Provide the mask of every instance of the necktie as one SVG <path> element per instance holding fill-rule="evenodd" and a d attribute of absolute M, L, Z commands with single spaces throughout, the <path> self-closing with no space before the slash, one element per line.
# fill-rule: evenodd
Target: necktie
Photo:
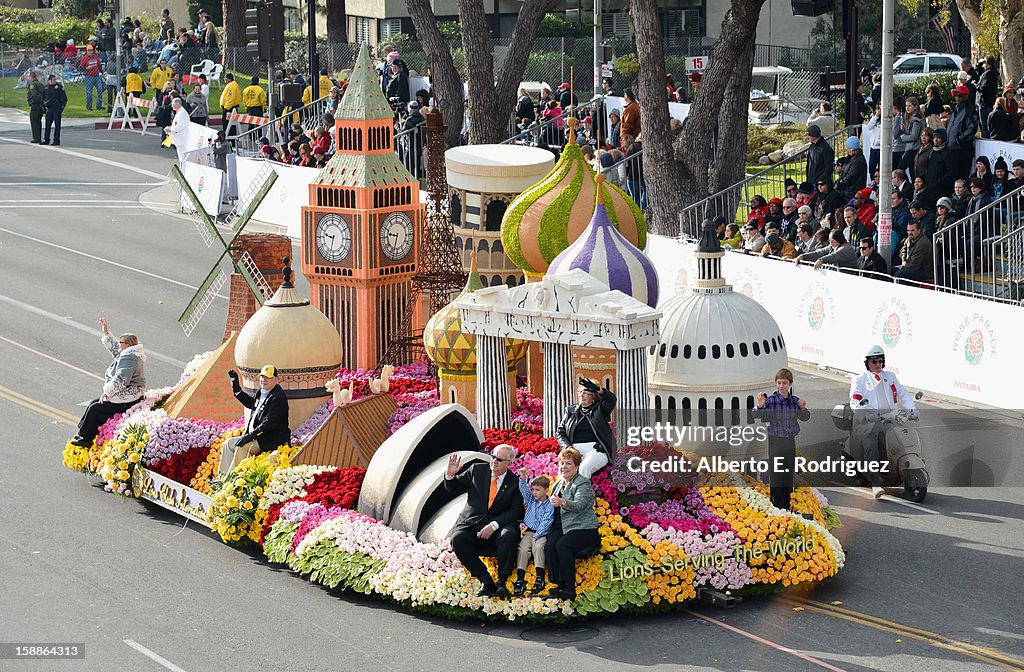
<path fill-rule="evenodd" d="M 498 476 L 492 476 L 489 492 L 488 501 L 488 508 L 490 508 L 496 496 L 498 488 Z"/>

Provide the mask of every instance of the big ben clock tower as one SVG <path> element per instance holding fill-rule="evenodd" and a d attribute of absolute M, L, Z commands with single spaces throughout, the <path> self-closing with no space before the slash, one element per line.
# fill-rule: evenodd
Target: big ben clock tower
<path fill-rule="evenodd" d="M 344 342 L 342 366 L 373 369 L 393 339 L 401 334 L 403 319 L 412 296 L 412 277 L 416 272 L 424 208 L 420 203 L 419 183 L 395 156 L 393 116 L 370 62 L 366 46 L 362 45 L 348 86 L 335 117 L 335 154 L 309 188 L 309 205 L 302 208 L 302 269 L 311 286 L 311 301 L 337 326 Z"/>

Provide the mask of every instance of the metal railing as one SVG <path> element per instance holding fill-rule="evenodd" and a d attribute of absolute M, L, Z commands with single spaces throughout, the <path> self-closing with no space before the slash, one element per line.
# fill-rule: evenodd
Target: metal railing
<path fill-rule="evenodd" d="M 424 124 L 420 124 L 407 130 L 401 131 L 396 131 L 394 138 L 394 151 L 399 159 L 414 178 L 422 182 L 426 177 L 426 170 L 425 153 L 426 145 L 424 133 Z"/>
<path fill-rule="evenodd" d="M 252 128 L 229 138 L 235 143 L 236 152 L 241 156 L 251 157 L 260 154 L 260 138 L 266 136 L 273 142 L 286 142 L 288 137 L 288 129 L 292 123 L 302 123 L 304 128 L 316 125 L 326 110 L 329 96 L 325 96 L 305 106 L 290 111 L 264 124 Z"/>
<path fill-rule="evenodd" d="M 1024 281 L 1024 185 L 950 225 L 934 233 L 934 274 L 937 288 L 959 294 L 966 294 L 1020 300 Z"/>
<path fill-rule="evenodd" d="M 767 168 L 747 177 L 743 180 L 684 208 L 679 216 L 679 231 L 674 234 L 699 238 L 705 221 L 720 215 L 731 221 L 741 223 L 738 218 L 742 208 L 754 195 L 761 195 L 768 201 L 773 197 L 786 198 L 784 183 L 790 178 L 799 185 L 806 181 L 806 172 L 808 148 L 804 149 Z M 824 138 L 834 149 L 842 148 L 848 135 L 859 135 L 860 125 L 853 125 Z"/>

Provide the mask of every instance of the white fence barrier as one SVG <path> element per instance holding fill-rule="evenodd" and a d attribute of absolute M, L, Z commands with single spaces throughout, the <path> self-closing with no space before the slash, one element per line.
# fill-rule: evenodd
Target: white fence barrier
<path fill-rule="evenodd" d="M 269 162 L 278 175 L 277 180 L 254 214 L 254 219 L 287 228 L 286 234 L 296 240 L 301 237 L 300 207 L 309 204 L 309 186 L 320 173 L 320 169 L 309 168 Z M 236 163 L 238 193 L 245 193 L 256 178 L 260 169 L 267 161 L 238 157 Z"/>
<path fill-rule="evenodd" d="M 1007 409 L 1024 409 L 1024 385 L 1012 372 L 1020 369 L 1019 356 L 1012 344 L 1024 330 L 1024 308 L 874 279 L 736 253 L 725 254 L 722 273 L 734 289 L 760 302 L 779 324 L 791 358 L 850 372 L 862 372 L 864 353 L 872 343 L 885 347 L 890 369 L 896 371 L 904 384 L 942 395 Z M 684 244 L 670 238 L 651 235 L 647 251 L 658 269 L 662 302 L 688 290 L 697 277 L 694 244 Z"/>

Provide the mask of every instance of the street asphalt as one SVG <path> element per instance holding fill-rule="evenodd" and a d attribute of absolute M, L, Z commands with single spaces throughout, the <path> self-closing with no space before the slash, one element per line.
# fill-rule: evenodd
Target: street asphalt
<path fill-rule="evenodd" d="M 266 562 L 258 552 L 235 550 L 194 524 L 154 506 L 104 493 L 97 480 L 62 467 L 61 450 L 86 402 L 97 395 L 108 357 L 99 343 L 98 317 L 106 316 L 114 332 L 136 331 L 150 354 L 147 372 L 150 387 L 174 384 L 187 360 L 220 344 L 227 303 L 217 299 L 190 338 L 185 337 L 176 319 L 220 251 L 205 245 L 189 220 L 176 214 L 164 182 L 175 157 L 150 134 L 67 129 L 58 148 L 29 145 L 27 129 L 0 133 L 0 422 L 5 428 L 0 453 L 0 643 L 85 643 L 84 660 L 0 661 L 0 670 L 188 671 L 527 670 L 541 669 L 767 672 L 799 670 L 970 672 L 999 669 L 1024 670 L 1024 562 L 1024 492 L 1016 420 L 1010 412 L 985 420 L 969 409 L 953 409 L 975 423 L 937 422 L 921 432 L 926 441 L 955 434 L 982 453 L 989 448 L 969 438 L 986 423 L 1006 421 L 1006 443 L 987 455 L 992 476 L 971 481 L 1000 487 L 936 487 L 919 506 L 890 495 L 876 503 L 861 489 L 835 486 L 823 490 L 845 523 L 836 532 L 849 557 L 839 576 L 804 595 L 748 599 L 732 610 L 702 607 L 661 616 L 610 618 L 557 627 L 452 622 L 418 615 L 369 598 L 326 590 Z M 824 413 L 847 394 L 845 378 L 798 368 L 797 391 Z M 930 466 L 954 479 L 960 453 L 953 451 L 930 458 Z M 812 446 L 834 445 L 835 439 L 817 424 Z"/>

